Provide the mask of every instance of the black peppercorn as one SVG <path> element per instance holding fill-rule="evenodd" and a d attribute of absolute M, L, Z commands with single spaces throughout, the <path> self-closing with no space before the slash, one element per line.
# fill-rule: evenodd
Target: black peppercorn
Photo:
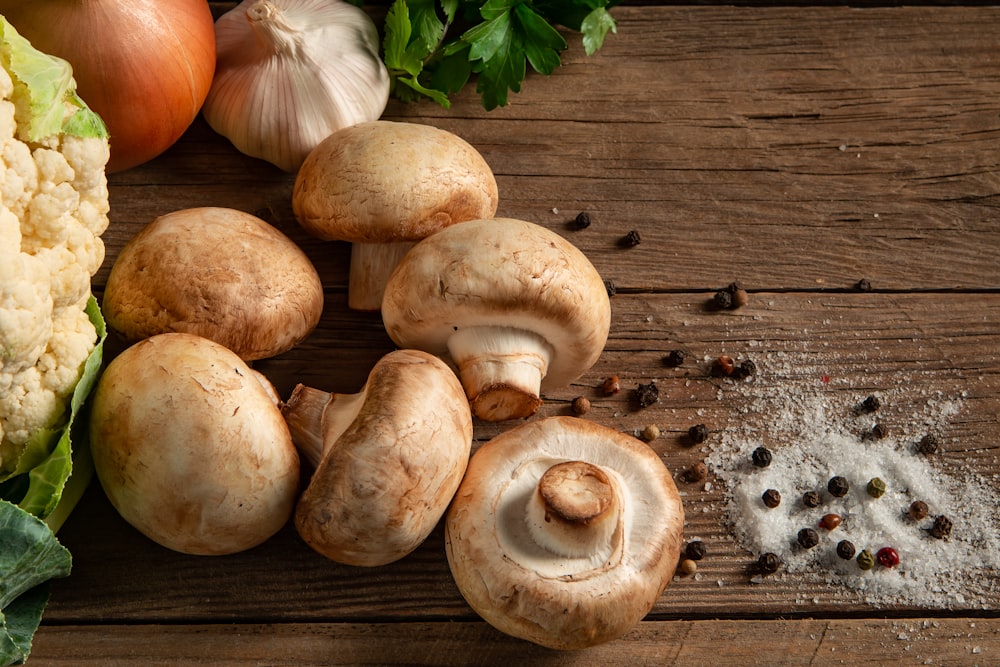
<path fill-rule="evenodd" d="M 687 433 L 689 441 L 694 444 L 699 444 L 704 442 L 708 437 L 708 430 L 705 424 L 697 424 L 689 428 Z"/>
<path fill-rule="evenodd" d="M 848 560 L 852 559 L 854 557 L 856 550 L 854 544 L 848 540 L 841 540 L 836 546 L 836 553 L 841 559 Z"/>
<path fill-rule="evenodd" d="M 703 541 L 695 540 L 687 543 L 684 554 L 685 558 L 695 561 L 700 561 L 707 555 L 707 549 Z"/>
<path fill-rule="evenodd" d="M 847 495 L 850 486 L 848 480 L 841 476 L 834 476 L 829 481 L 827 485 L 827 489 L 830 494 L 836 497 L 843 497 Z"/>
<path fill-rule="evenodd" d="M 637 387 L 636 394 L 638 402 L 640 408 L 645 408 L 658 402 L 659 398 L 658 389 L 654 383 L 644 384 L 640 383 Z"/>
<path fill-rule="evenodd" d="M 908 515 L 912 520 L 917 521 L 922 520 L 928 516 L 929 510 L 927 503 L 921 500 L 914 500 L 911 504 L 908 511 Z"/>
<path fill-rule="evenodd" d="M 772 509 L 777 507 L 780 505 L 781 499 L 780 492 L 775 489 L 768 489 L 763 492 L 762 497 L 763 504 L 768 508 Z"/>
<path fill-rule="evenodd" d="M 808 528 L 802 528 L 797 535 L 797 541 L 799 545 L 806 549 L 810 549 L 816 546 L 819 542 L 819 535 L 814 529 Z"/>
<path fill-rule="evenodd" d="M 779 556 L 771 552 L 768 552 L 761 555 L 758 559 L 756 565 L 756 571 L 763 575 L 767 575 L 775 573 L 780 567 L 782 562 Z"/>
<path fill-rule="evenodd" d="M 609 279 L 604 279 L 604 283 L 608 296 L 611 297 L 615 296 L 617 293 L 617 288 L 613 281 Z"/>
<path fill-rule="evenodd" d="M 877 411 L 880 406 L 880 401 L 876 396 L 870 395 L 863 401 L 859 407 L 861 412 L 871 413 Z"/>
<path fill-rule="evenodd" d="M 820 502 L 820 497 L 818 493 L 814 491 L 808 491 L 803 494 L 802 499 L 803 505 L 809 508 L 815 508 L 819 506 Z"/>
<path fill-rule="evenodd" d="M 762 446 L 755 449 L 752 454 L 752 462 L 755 467 L 763 468 L 769 466 L 772 460 L 772 453 L 765 447 Z"/>
<path fill-rule="evenodd" d="M 918 452 L 924 455 L 930 455 L 937 452 L 939 444 L 937 437 L 932 434 L 926 434 L 919 442 L 917 446 Z"/>
<path fill-rule="evenodd" d="M 747 359 L 744 360 L 734 369 L 733 376 L 740 380 L 751 376 L 757 372 L 756 364 L 751 360 Z"/>
<path fill-rule="evenodd" d="M 865 292 L 869 291 L 873 288 L 869 279 L 864 278 L 859 280 L 856 284 L 856 288 L 860 291 Z"/>
<path fill-rule="evenodd" d="M 728 309 L 732 307 L 732 294 L 727 290 L 718 290 L 713 296 L 712 302 L 715 307 L 719 309 Z"/>
<path fill-rule="evenodd" d="M 574 218 L 574 227 L 577 229 L 584 229 L 588 228 L 591 224 L 591 219 L 590 215 L 586 212 L 581 212 Z"/>
<path fill-rule="evenodd" d="M 889 433 L 888 427 L 881 423 L 876 423 L 872 428 L 868 435 L 868 437 L 872 439 L 879 440 L 883 439 L 887 437 Z"/>
<path fill-rule="evenodd" d="M 641 243 L 641 238 L 640 233 L 636 230 L 631 230 L 621 239 L 621 244 L 626 247 L 635 247 Z"/>
<path fill-rule="evenodd" d="M 685 351 L 678 349 L 676 350 L 672 350 L 668 355 L 663 358 L 663 362 L 664 366 L 675 368 L 681 366 L 685 359 Z"/>
<path fill-rule="evenodd" d="M 944 515 L 939 515 L 934 519 L 934 523 L 930 530 L 930 534 L 937 539 L 947 539 L 951 533 L 953 525 L 952 521 Z"/>

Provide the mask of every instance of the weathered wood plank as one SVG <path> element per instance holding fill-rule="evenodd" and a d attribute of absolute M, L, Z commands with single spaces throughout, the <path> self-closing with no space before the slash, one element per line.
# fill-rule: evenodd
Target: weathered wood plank
<path fill-rule="evenodd" d="M 931 664 L 938 666 L 992 664 L 1000 653 L 1000 622 L 995 619 L 950 619 L 920 618 L 901 620 L 875 619 L 853 620 L 701 621 L 644 622 L 621 640 L 580 651 L 558 653 L 503 636 L 484 623 L 284 624 L 135 626 L 43 626 L 37 636 L 30 664 L 117 667 L 130 665 L 183 667 L 201 665 L 431 665 L 546 665 L 556 663 L 573 667 L 707 665 L 742 667 L 753 664 L 781 666 L 862 664 L 897 665 Z"/>
<path fill-rule="evenodd" d="M 613 298 L 613 334 L 598 365 L 572 386 L 547 396 L 541 414 L 565 413 L 573 396 L 588 395 L 594 405 L 587 417 L 630 433 L 656 423 L 664 434 L 651 444 L 678 475 L 706 455 L 707 449 L 726 434 L 749 426 L 776 449 L 783 444 L 765 415 L 746 411 L 761 396 L 818 389 L 841 401 L 846 411 L 873 391 L 884 396 L 882 418 L 898 437 L 918 437 L 926 404 L 933 399 L 958 401 L 962 409 L 940 427 L 944 449 L 937 463 L 959 474 L 996 475 L 1000 469 L 995 438 L 1000 398 L 1000 295 L 823 293 L 754 293 L 744 309 L 720 312 L 703 308 L 709 293 L 665 295 L 620 295 Z M 73 577 L 56 583 L 47 618 L 64 623 L 83 617 L 135 621 L 229 618 L 256 620 L 264 609 L 274 619 L 418 618 L 422 617 L 473 618 L 450 579 L 440 529 L 419 550 L 399 563 L 369 570 L 333 565 L 310 551 L 289 528 L 260 548 L 228 558 L 197 558 L 173 554 L 146 541 L 117 517 L 96 487 L 60 533 L 75 558 Z M 796 615 L 876 611 L 858 596 L 825 583 L 820 576 L 787 574 L 760 585 L 751 583 L 746 570 L 752 556 L 737 546 L 722 521 L 723 490 L 718 483 L 708 489 L 680 482 L 687 513 L 686 535 L 704 538 L 712 555 L 700 564 L 700 577 L 675 581 L 653 611 L 660 618 Z M 329 391 L 357 391 L 373 359 L 392 346 L 377 338 L 374 320 L 357 330 L 343 325 L 344 309 L 332 308 L 331 317 L 308 347 L 258 365 L 285 392 L 300 378 Z M 750 384 L 710 377 L 709 360 L 723 353 L 755 360 L 761 370 Z M 661 402 L 639 411 L 629 395 L 639 382 L 658 385 Z M 695 422 L 708 424 L 713 435 L 703 448 L 682 445 L 682 436 Z M 624 390 L 614 397 L 602 397 L 596 387 L 610 374 L 619 374 Z M 679 369 L 664 368 L 661 358 L 676 347 L 687 350 L 690 359 Z M 477 423 L 476 436 L 481 442 L 510 425 Z M 1000 597 L 971 605 L 998 608 Z"/>
<path fill-rule="evenodd" d="M 560 228 L 581 209 L 593 214 L 595 226 L 574 238 L 606 277 L 624 289 L 689 290 L 724 284 L 735 276 L 760 289 L 833 287 L 846 289 L 865 276 L 881 289 L 1000 288 L 1000 235 L 995 222 L 1000 184 L 1000 121 L 991 102 L 1000 95 L 999 9 L 982 7 L 813 8 L 621 7 L 614 10 L 620 27 L 596 56 L 586 57 L 575 39 L 555 77 L 531 77 L 507 107 L 486 113 L 471 89 L 458 96 L 452 109 L 391 103 L 385 117 L 434 124 L 456 132 L 481 149 L 502 186 L 500 213 Z M 310 242 L 297 230 L 289 206 L 292 177 L 237 153 L 199 121 L 176 147 L 149 165 L 112 177 L 113 225 L 107 236 L 110 256 L 153 216 L 185 206 L 218 205 L 269 212 L 276 224 L 306 245 L 331 289 L 344 287 L 346 254 L 343 244 Z M 643 244 L 624 252 L 617 243 L 632 228 L 641 232 Z"/>

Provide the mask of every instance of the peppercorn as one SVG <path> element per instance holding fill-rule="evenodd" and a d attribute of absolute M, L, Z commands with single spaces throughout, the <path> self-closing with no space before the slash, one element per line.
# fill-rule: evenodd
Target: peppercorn
<path fill-rule="evenodd" d="M 668 367 L 675 368 L 681 366 L 685 359 L 686 355 L 684 351 L 679 349 L 669 351 L 669 354 L 663 358 L 663 364 Z"/>
<path fill-rule="evenodd" d="M 703 541 L 699 540 L 694 540 L 687 543 L 684 553 L 685 558 L 695 561 L 700 561 L 707 555 L 707 549 Z"/>
<path fill-rule="evenodd" d="M 937 452 L 939 444 L 937 437 L 932 434 L 926 434 L 919 442 L 917 446 L 918 452 L 924 455 L 931 455 Z"/>
<path fill-rule="evenodd" d="M 614 375 L 607 378 L 603 381 L 602 388 L 604 395 L 609 396 L 619 393 L 621 388 L 620 381 L 617 375 Z"/>
<path fill-rule="evenodd" d="M 859 407 L 861 412 L 870 413 L 877 411 L 880 406 L 880 401 L 876 396 L 870 395 L 863 401 Z"/>
<path fill-rule="evenodd" d="M 709 432 L 705 424 L 697 424 L 689 428 L 687 434 L 691 443 L 696 444 L 703 443 L 708 437 Z"/>
<path fill-rule="evenodd" d="M 641 243 L 641 238 L 640 233 L 636 230 L 631 230 L 622 238 L 621 243 L 624 247 L 635 247 Z"/>
<path fill-rule="evenodd" d="M 749 300 L 749 296 L 745 289 L 737 286 L 731 286 L 731 307 L 734 309 L 740 308 L 746 305 Z"/>
<path fill-rule="evenodd" d="M 820 503 L 820 497 L 818 493 L 814 491 L 808 491 L 803 494 L 802 499 L 803 505 L 809 508 L 813 508 L 817 507 Z"/>
<path fill-rule="evenodd" d="M 876 559 L 879 564 L 887 568 L 892 568 L 899 564 L 900 560 L 898 552 L 891 547 L 882 547 L 876 554 Z"/>
<path fill-rule="evenodd" d="M 854 544 L 848 540 L 841 540 L 836 546 L 836 552 L 839 557 L 844 560 L 849 560 L 854 557 L 856 550 Z"/>
<path fill-rule="evenodd" d="M 781 499 L 780 492 L 775 489 L 766 489 L 762 495 L 762 501 L 766 507 L 772 509 L 777 507 L 780 505 Z"/>
<path fill-rule="evenodd" d="M 875 561 L 875 557 L 868 549 L 864 549 L 857 555 L 856 560 L 858 567 L 862 570 L 870 570 L 874 567 Z"/>
<path fill-rule="evenodd" d="M 772 460 L 772 454 L 766 447 L 760 446 L 753 451 L 751 456 L 752 462 L 755 467 L 764 468 L 769 466 Z"/>
<path fill-rule="evenodd" d="M 651 383 L 645 384 L 638 384 L 636 392 L 639 408 L 645 408 L 658 402 L 659 398 L 659 393 L 655 383 Z"/>
<path fill-rule="evenodd" d="M 768 575 L 777 572 L 782 563 L 780 558 L 776 553 L 768 552 L 761 555 L 758 559 L 756 565 L 756 571 L 763 575 Z"/>
<path fill-rule="evenodd" d="M 756 365 L 752 360 L 746 359 L 741 362 L 733 371 L 733 376 L 738 379 L 744 379 L 751 376 L 756 373 Z"/>
<path fill-rule="evenodd" d="M 928 516 L 929 510 L 927 503 L 921 500 L 914 500 L 911 504 L 908 511 L 908 515 L 912 520 L 917 521 L 922 520 Z"/>
<path fill-rule="evenodd" d="M 881 498 L 885 493 L 887 488 L 885 482 L 880 478 L 877 477 L 870 479 L 866 486 L 866 490 L 869 496 L 873 498 Z"/>
<path fill-rule="evenodd" d="M 660 429 L 655 425 L 648 425 L 641 431 L 641 437 L 643 441 L 647 442 L 651 442 L 655 440 L 659 437 L 660 433 Z"/>
<path fill-rule="evenodd" d="M 614 297 L 617 293 L 617 288 L 614 282 L 610 279 L 606 279 L 603 281 L 605 286 L 608 297 Z"/>
<path fill-rule="evenodd" d="M 584 229 L 588 228 L 591 224 L 591 219 L 590 215 L 586 212 L 581 212 L 577 214 L 574 220 L 574 225 L 576 229 Z"/>
<path fill-rule="evenodd" d="M 872 287 L 870 280 L 865 278 L 861 278 L 855 285 L 858 290 L 864 292 L 871 291 Z"/>
<path fill-rule="evenodd" d="M 591 406 L 590 400 L 583 396 L 578 396 L 572 401 L 571 408 L 573 414 L 580 416 L 584 415 L 590 410 Z"/>
<path fill-rule="evenodd" d="M 886 438 L 889 433 L 888 427 L 881 423 L 876 423 L 868 433 L 866 436 L 869 439 L 880 440 Z"/>
<path fill-rule="evenodd" d="M 842 518 L 840 515 L 833 513 L 828 513 L 823 516 L 818 523 L 819 527 L 829 530 L 833 530 L 839 526 L 842 522 Z"/>
<path fill-rule="evenodd" d="M 721 355 L 713 361 L 711 372 L 713 376 L 720 377 L 732 376 L 736 366 L 734 359 L 728 355 Z"/>
<path fill-rule="evenodd" d="M 934 523 L 930 530 L 930 534 L 937 539 L 949 539 L 953 525 L 952 521 L 944 515 L 939 515 L 934 519 Z"/>
<path fill-rule="evenodd" d="M 810 528 L 802 528 L 797 535 L 797 541 L 799 545 L 806 549 L 810 549 L 816 546 L 819 542 L 819 537 L 817 532 Z"/>
<path fill-rule="evenodd" d="M 714 293 L 712 302 L 715 307 L 719 309 L 728 309 L 732 307 L 732 294 L 727 290 L 719 290 Z"/>
<path fill-rule="evenodd" d="M 843 497 L 847 495 L 850 486 L 848 480 L 841 476 L 834 476 L 829 481 L 827 485 L 827 489 L 830 494 L 836 497 Z"/>
<path fill-rule="evenodd" d="M 678 571 L 681 576 L 689 576 L 695 574 L 697 571 L 697 563 L 693 560 L 685 558 L 681 560 L 678 566 Z"/>
<path fill-rule="evenodd" d="M 698 462 L 691 467 L 687 472 L 685 476 L 687 481 L 692 482 L 701 482 L 708 478 L 708 472 L 707 465 L 703 462 Z"/>

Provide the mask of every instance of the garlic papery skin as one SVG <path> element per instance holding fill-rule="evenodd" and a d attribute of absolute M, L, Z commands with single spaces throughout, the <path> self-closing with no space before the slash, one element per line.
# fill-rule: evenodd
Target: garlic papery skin
<path fill-rule="evenodd" d="M 379 119 L 388 101 L 390 82 L 388 71 L 379 56 L 380 44 L 375 22 L 361 9 L 342 0 L 246 0 L 216 20 L 217 65 L 214 79 L 202 112 L 211 128 L 229 140 L 242 153 L 265 160 L 287 172 L 295 173 L 311 150 L 337 129 Z"/>

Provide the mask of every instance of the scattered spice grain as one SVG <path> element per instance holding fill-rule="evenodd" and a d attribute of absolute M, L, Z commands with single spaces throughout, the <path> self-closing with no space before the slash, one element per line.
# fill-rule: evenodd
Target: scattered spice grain
<path fill-rule="evenodd" d="M 707 554 L 707 548 L 702 540 L 693 540 L 688 542 L 685 548 L 684 555 L 685 558 L 695 561 L 701 561 Z"/>
<path fill-rule="evenodd" d="M 574 415 L 581 416 L 590 411 L 591 403 L 589 399 L 583 396 L 579 396 L 574 398 L 571 405 L 571 409 Z"/>
<path fill-rule="evenodd" d="M 583 212 L 578 213 L 576 217 L 574 218 L 573 225 L 575 229 L 580 230 L 588 228 L 592 222 L 591 217 L 588 212 L 583 211 Z"/>
<path fill-rule="evenodd" d="M 797 537 L 798 544 L 805 549 L 811 549 L 819 544 L 819 535 L 813 528 L 804 528 L 799 530 Z"/>
<path fill-rule="evenodd" d="M 914 500 L 909 507 L 908 512 L 908 517 L 914 521 L 920 521 L 926 518 L 929 513 L 929 508 L 927 503 L 921 500 Z"/>
<path fill-rule="evenodd" d="M 870 550 L 864 549 L 856 556 L 856 562 L 859 568 L 864 571 L 871 570 L 875 564 L 875 557 Z"/>
<path fill-rule="evenodd" d="M 849 481 L 844 477 L 839 475 L 833 477 L 828 481 L 827 488 L 828 492 L 833 496 L 839 498 L 846 496 L 849 491 L 850 487 Z"/>
<path fill-rule="evenodd" d="M 872 287 L 870 280 L 866 278 L 862 278 L 857 282 L 855 286 L 857 290 L 864 292 L 871 291 Z"/>
<path fill-rule="evenodd" d="M 638 230 L 631 230 L 621 239 L 621 245 L 625 247 L 633 247 L 638 246 L 641 242 L 641 236 Z"/>
<path fill-rule="evenodd" d="M 766 489 L 762 495 L 762 501 L 765 506 L 770 509 L 777 508 L 781 502 L 781 496 L 779 491 L 775 489 Z"/>
<path fill-rule="evenodd" d="M 745 359 L 733 371 L 733 376 L 738 379 L 744 379 L 754 375 L 757 371 L 756 363 L 749 359 Z"/>
<path fill-rule="evenodd" d="M 670 351 L 663 359 L 663 365 L 670 368 L 676 368 L 680 366 L 685 362 L 686 354 L 682 349 L 676 349 Z"/>
<path fill-rule="evenodd" d="M 700 444 L 706 441 L 709 433 L 706 424 L 697 424 L 690 427 L 687 432 L 688 440 L 693 444 Z"/>
<path fill-rule="evenodd" d="M 880 401 L 876 395 L 870 395 L 859 405 L 859 410 L 864 413 L 872 413 L 877 411 L 880 407 Z"/>
<path fill-rule="evenodd" d="M 850 541 L 845 539 L 840 541 L 836 546 L 836 552 L 839 558 L 846 560 L 850 560 L 855 557 L 856 550 L 855 545 Z"/>
<path fill-rule="evenodd" d="M 686 481 L 696 483 L 704 481 L 708 476 L 708 466 L 703 462 L 699 461 L 689 468 L 685 475 Z"/>
<path fill-rule="evenodd" d="M 782 564 L 781 558 L 776 554 L 772 552 L 761 554 L 756 563 L 756 571 L 763 575 L 768 575 L 773 574 L 779 570 Z"/>
<path fill-rule="evenodd" d="M 927 434 L 922 437 L 917 446 L 917 449 L 919 453 L 927 456 L 935 454 L 938 450 L 939 446 L 939 442 L 936 436 L 932 434 Z"/>
<path fill-rule="evenodd" d="M 808 491 L 803 494 L 802 498 L 802 502 L 805 507 L 810 508 L 815 508 L 819 506 L 820 502 L 820 495 L 815 491 Z"/>
<path fill-rule="evenodd" d="M 880 477 L 874 477 L 866 484 L 866 491 L 869 496 L 876 499 L 880 498 L 885 494 L 887 489 L 886 484 Z"/>
<path fill-rule="evenodd" d="M 888 568 L 892 568 L 898 565 L 900 561 L 899 553 L 893 548 L 888 546 L 879 549 L 876 554 L 875 557 L 878 563 L 884 567 Z"/>
<path fill-rule="evenodd" d="M 658 402 L 659 400 L 659 392 L 655 383 L 651 382 L 646 384 L 639 383 L 636 390 L 636 397 L 640 408 L 645 408 Z"/>
<path fill-rule="evenodd" d="M 604 380 L 602 384 L 602 391 L 605 396 L 610 396 L 619 393 L 621 389 L 620 378 L 616 375 L 612 375 Z"/>
<path fill-rule="evenodd" d="M 722 354 L 713 361 L 711 371 L 712 375 L 718 377 L 726 377 L 732 375 L 736 367 L 735 361 L 730 355 Z"/>
<path fill-rule="evenodd" d="M 946 515 L 940 515 L 935 518 L 933 524 L 929 532 L 934 538 L 941 539 L 948 539 L 952 533 L 953 523 Z"/>
<path fill-rule="evenodd" d="M 732 294 L 727 290 L 717 290 L 713 296 L 712 303 L 714 307 L 721 310 L 730 309 L 733 303 Z"/>
<path fill-rule="evenodd" d="M 698 568 L 696 563 L 693 559 L 685 558 L 679 562 L 678 569 L 678 573 L 682 576 L 690 576 L 696 573 Z"/>
<path fill-rule="evenodd" d="M 614 297 L 617 293 L 617 288 L 614 282 L 610 279 L 606 279 L 603 281 L 606 289 L 606 291 L 609 297 Z"/>
<path fill-rule="evenodd" d="M 643 441 L 647 442 L 651 442 L 657 439 L 660 435 L 660 429 L 655 425 L 648 425 L 643 428 L 640 435 Z"/>
<path fill-rule="evenodd" d="M 753 451 L 751 455 L 751 459 L 754 466 L 758 468 L 766 468 L 772 463 L 772 454 L 766 447 L 760 446 Z"/>
<path fill-rule="evenodd" d="M 841 516 L 835 513 L 827 513 L 819 520 L 818 526 L 826 530 L 831 531 L 840 526 L 843 520 Z"/>

